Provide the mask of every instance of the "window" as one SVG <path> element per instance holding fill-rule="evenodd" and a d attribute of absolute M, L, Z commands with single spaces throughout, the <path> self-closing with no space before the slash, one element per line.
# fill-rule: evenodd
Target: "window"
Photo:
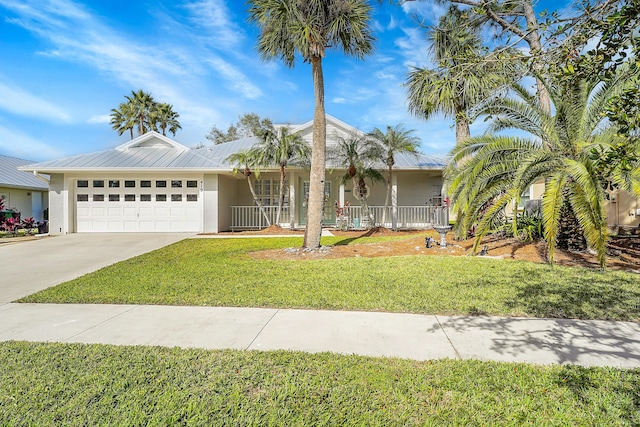
<path fill-rule="evenodd" d="M 156 197 L 156 201 L 159 202 L 163 202 L 167 201 L 167 196 L 164 194 L 157 194 Z"/>
<path fill-rule="evenodd" d="M 178 202 L 182 201 L 182 195 L 180 194 L 172 194 L 171 197 L 171 201 L 174 202 Z"/>
<path fill-rule="evenodd" d="M 156 188 L 166 188 L 167 186 L 167 182 L 164 180 L 157 180 L 156 183 Z"/>
<path fill-rule="evenodd" d="M 197 194 L 187 194 L 186 199 L 189 202 L 193 202 L 197 201 Z"/>
<path fill-rule="evenodd" d="M 80 202 L 88 202 L 89 199 L 88 194 L 78 194 L 77 197 L 77 201 Z"/>
<path fill-rule="evenodd" d="M 523 208 L 525 207 L 527 202 L 531 199 L 531 192 L 532 188 L 530 187 L 525 191 L 523 192 L 520 198 L 520 201 L 518 205 L 518 208 Z"/>
<path fill-rule="evenodd" d="M 187 183 L 187 187 L 190 188 L 197 188 L 197 181 L 195 180 L 188 180 Z"/>
<path fill-rule="evenodd" d="M 88 188 L 88 180 L 78 180 L 77 183 L 77 187 L 80 188 Z"/>
<path fill-rule="evenodd" d="M 180 180 L 172 180 L 171 183 L 171 188 L 182 188 L 182 181 Z"/>
<path fill-rule="evenodd" d="M 109 188 L 119 188 L 120 186 L 120 181 L 118 180 L 109 180 Z"/>
<path fill-rule="evenodd" d="M 103 202 L 104 200 L 104 195 L 100 194 L 94 194 L 93 197 L 93 201 L 96 202 Z"/>
<path fill-rule="evenodd" d="M 143 188 L 151 188 L 151 181 L 149 180 L 141 180 L 140 183 L 140 187 Z"/>
<path fill-rule="evenodd" d="M 125 180 L 124 184 L 125 188 L 135 188 L 135 181 L 133 180 Z"/>
<path fill-rule="evenodd" d="M 124 200 L 128 202 L 133 201 L 135 201 L 135 195 L 133 194 L 126 194 Z"/>
<path fill-rule="evenodd" d="M 279 202 L 279 194 L 280 180 L 263 179 L 265 180 L 255 180 L 255 190 L 258 200 L 265 206 L 277 206 Z M 284 181 L 284 195 L 285 193 L 284 204 L 285 207 L 289 205 L 289 198 L 288 181 Z M 330 190 L 330 182 L 326 182 L 329 186 L 329 192 Z M 327 189 L 326 184 L 324 189 Z"/>
<path fill-rule="evenodd" d="M 148 202 L 151 201 L 151 195 L 149 194 L 141 194 L 140 197 L 140 201 L 144 202 Z"/>
<path fill-rule="evenodd" d="M 120 195 L 118 194 L 110 194 L 109 197 L 109 201 L 112 202 L 118 202 L 120 199 Z"/>
<path fill-rule="evenodd" d="M 104 188 L 104 181 L 102 180 L 93 180 L 93 187 L 96 188 Z"/>

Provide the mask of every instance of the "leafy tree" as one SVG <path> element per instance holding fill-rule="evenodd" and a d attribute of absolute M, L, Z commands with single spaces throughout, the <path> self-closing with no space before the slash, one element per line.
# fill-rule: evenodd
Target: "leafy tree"
<path fill-rule="evenodd" d="M 242 150 L 232 154 L 226 158 L 226 161 L 235 165 L 233 169 L 233 173 L 242 173 L 246 179 L 255 204 L 257 205 L 261 213 L 265 219 L 268 226 L 271 225 L 270 219 L 265 210 L 260 200 L 256 195 L 252 176 L 255 174 L 259 178 L 260 171 L 258 167 L 258 155 L 256 151 L 252 149 Z"/>
<path fill-rule="evenodd" d="M 491 61 L 488 60 L 488 50 L 482 46 L 478 28 L 467 25 L 466 13 L 452 6 L 441 19 L 439 25 L 430 29 L 428 37 L 430 44 L 429 52 L 438 65 L 435 69 L 416 68 L 410 72 L 407 80 L 409 109 L 415 115 L 428 119 L 437 113 L 442 113 L 446 117 L 454 117 L 456 126 L 456 143 L 460 144 L 470 137 L 470 109 L 486 99 L 499 88 L 505 85 L 514 75 L 516 67 L 514 62 L 506 59 L 503 55 L 493 55 Z"/>
<path fill-rule="evenodd" d="M 131 139 L 133 139 L 133 128 L 137 128 L 138 135 L 142 135 L 151 130 L 157 131 L 159 127 L 165 136 L 167 128 L 174 136 L 181 126 L 178 120 L 179 114 L 174 111 L 172 105 L 164 103 L 157 103 L 153 98 L 151 94 L 139 89 L 138 91 L 132 91 L 130 96 L 124 96 L 128 100 L 120 104 L 118 108 L 111 110 L 111 119 L 110 123 L 113 129 L 117 131 L 121 136 L 124 132 L 129 131 Z"/>
<path fill-rule="evenodd" d="M 517 99 L 504 97 L 487 106 L 485 112 L 493 117 L 490 132 L 484 136 L 472 138 L 453 150 L 453 158 L 445 172 L 446 182 L 458 213 L 456 232 L 463 235 L 476 226 L 476 250 L 483 236 L 490 231 L 493 221 L 510 204 L 517 204 L 521 194 L 535 182 L 545 181 L 542 214 L 550 262 L 553 262 L 563 209 L 566 203 L 576 216 L 587 243 L 596 251 L 601 266 L 605 267 L 608 233 L 605 207 L 607 181 L 613 181 L 623 189 L 640 195 L 640 163 L 634 163 L 628 170 L 617 166 L 608 172 L 602 169 L 592 155 L 593 148 L 609 152 L 615 149 L 620 140 L 615 128 L 608 122 L 603 114 L 610 100 L 622 91 L 629 82 L 627 73 L 621 70 L 614 79 L 606 82 L 599 80 L 579 80 L 551 86 L 550 91 L 555 111 L 550 115 L 534 96 L 530 95 L 524 88 L 516 86 Z M 494 133 L 506 129 L 524 131 L 527 137 L 505 136 Z"/>
<path fill-rule="evenodd" d="M 382 147 L 382 161 L 387 165 L 387 179 L 386 177 L 387 189 L 385 199 L 382 223 L 386 223 L 386 214 L 391 195 L 392 185 L 392 174 L 396 155 L 403 153 L 411 153 L 417 156 L 420 139 L 413 135 L 414 130 L 407 130 L 401 125 L 396 125 L 395 127 L 387 126 L 386 134 L 376 127 L 369 135 L 379 141 Z M 392 228 L 396 230 L 396 219 L 393 215 L 392 222 Z"/>
<path fill-rule="evenodd" d="M 373 224 L 368 205 L 367 200 L 370 194 L 365 180 L 369 179 L 372 184 L 376 181 L 385 181 L 384 176 L 376 169 L 375 164 L 383 158 L 385 153 L 384 149 L 378 140 L 372 138 L 367 135 L 350 135 L 348 138 L 338 137 L 336 146 L 332 147 L 329 156 L 335 164 L 345 167 L 346 171 L 342 178 L 342 183 L 352 182 L 353 186 L 353 196 L 362 203 L 362 217 L 368 219 L 369 224 Z"/>
<path fill-rule="evenodd" d="M 249 0 L 249 19 L 260 27 L 261 32 L 258 43 L 258 49 L 263 59 L 268 60 L 278 58 L 290 67 L 294 66 L 296 53 L 301 55 L 304 61 L 311 64 L 314 88 L 315 102 L 310 179 L 309 207 L 307 213 L 307 223 L 303 245 L 308 248 L 316 248 L 320 246 L 320 241 L 324 202 L 325 160 L 326 152 L 326 121 L 324 103 L 324 83 L 322 61 L 328 49 L 340 49 L 346 54 L 362 58 L 373 50 L 373 39 L 369 26 L 371 8 L 366 0 Z"/>
<path fill-rule="evenodd" d="M 260 142 L 252 148 L 257 155 L 257 163 L 263 166 L 271 166 L 275 165 L 279 166 L 280 178 L 278 207 L 275 224 L 279 224 L 285 196 L 284 192 L 285 188 L 286 168 L 291 161 L 297 161 L 304 164 L 310 156 L 310 148 L 306 141 L 297 133 L 291 133 L 289 128 L 285 126 L 277 129 L 266 129 L 260 132 Z"/>
<path fill-rule="evenodd" d="M 152 110 L 151 115 L 152 128 L 155 132 L 159 127 L 163 136 L 166 136 L 166 132 L 167 128 L 175 137 L 177 130 L 182 129 L 178 119 L 180 115 L 174 111 L 172 105 L 165 103 L 157 103 Z"/>
<path fill-rule="evenodd" d="M 236 140 L 253 136 L 258 136 L 263 130 L 274 130 L 272 121 L 267 118 L 261 119 L 256 113 L 246 113 L 239 117 L 239 121 L 229 126 L 225 132 L 215 126 L 214 126 L 206 136 L 206 138 L 214 142 L 214 144 L 219 144 Z"/>

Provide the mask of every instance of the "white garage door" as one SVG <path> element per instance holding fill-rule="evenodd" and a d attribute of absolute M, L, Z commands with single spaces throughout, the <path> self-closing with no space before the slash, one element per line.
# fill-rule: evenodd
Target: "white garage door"
<path fill-rule="evenodd" d="M 201 202 L 197 180 L 181 179 L 91 179 L 76 181 L 76 232 L 200 232 Z"/>

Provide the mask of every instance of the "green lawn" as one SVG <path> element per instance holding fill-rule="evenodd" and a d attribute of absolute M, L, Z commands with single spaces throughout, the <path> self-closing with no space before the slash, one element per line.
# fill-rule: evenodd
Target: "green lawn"
<path fill-rule="evenodd" d="M 247 256 L 247 252 L 271 248 L 285 248 L 301 245 L 301 238 L 203 239 L 187 240 L 106 268 L 20 300 L 26 302 L 154 304 L 304 308 L 406 312 L 434 314 L 474 314 L 595 319 L 640 320 L 640 276 L 629 273 L 593 270 L 472 257 L 409 256 L 397 257 L 328 259 L 295 261 L 256 260 Z M 338 237 L 323 240 L 323 244 L 351 244 L 384 240 L 368 238 L 348 242 Z"/>
<path fill-rule="evenodd" d="M 0 345 L 0 424 L 49 426 L 68 425 L 159 425 L 243 426 L 260 425 L 312 426 L 517 425 L 594 425 L 604 426 L 635 425 L 640 424 L 640 371 L 570 366 L 540 366 L 491 362 L 446 360 L 419 362 L 405 360 L 288 352 L 207 351 L 171 348 L 5 342 Z"/>

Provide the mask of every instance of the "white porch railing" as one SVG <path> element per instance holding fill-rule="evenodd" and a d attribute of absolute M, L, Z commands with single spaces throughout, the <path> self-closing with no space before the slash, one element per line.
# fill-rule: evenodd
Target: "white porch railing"
<path fill-rule="evenodd" d="M 423 229 L 430 228 L 436 224 L 449 224 L 449 211 L 447 206 L 398 206 L 396 227 L 404 229 Z M 269 225 L 257 206 L 231 206 L 231 227 L 232 231 L 240 229 L 264 229 Z M 368 206 L 374 225 L 392 228 L 392 207 L 387 207 L 386 217 L 383 224 L 383 216 L 384 206 Z M 352 206 L 348 207 L 349 229 L 358 225 L 362 228 L 365 224 L 362 218 L 362 206 Z M 289 207 L 284 207 L 281 213 L 280 226 L 290 227 L 291 219 Z M 277 207 L 267 205 L 264 209 L 272 224 L 276 221 Z"/>
<path fill-rule="evenodd" d="M 263 209 L 269 219 L 268 223 L 267 220 L 258 206 L 231 206 L 231 230 L 234 231 L 238 229 L 263 229 L 268 227 L 270 222 L 273 225 L 276 221 L 278 206 L 264 206 Z M 282 208 L 280 219 L 280 226 L 289 227 L 291 218 L 289 207 L 286 206 Z"/>

